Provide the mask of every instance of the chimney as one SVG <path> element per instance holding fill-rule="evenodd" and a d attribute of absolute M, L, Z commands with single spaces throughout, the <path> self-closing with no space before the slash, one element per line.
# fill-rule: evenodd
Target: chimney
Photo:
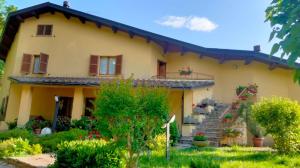
<path fill-rule="evenodd" d="M 260 52 L 261 50 L 260 45 L 255 45 L 253 48 L 254 52 Z"/>
<path fill-rule="evenodd" d="M 70 7 L 68 1 L 64 1 L 63 3 L 63 7 L 69 8 Z"/>

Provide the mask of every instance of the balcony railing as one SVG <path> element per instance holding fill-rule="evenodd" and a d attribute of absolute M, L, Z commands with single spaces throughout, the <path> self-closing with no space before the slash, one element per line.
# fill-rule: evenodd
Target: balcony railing
<path fill-rule="evenodd" d="M 166 75 L 160 75 L 152 76 L 153 79 L 166 79 L 183 80 L 214 80 L 214 76 L 208 74 L 196 72 L 192 72 L 188 74 L 183 74 L 179 72 L 167 72 Z"/>

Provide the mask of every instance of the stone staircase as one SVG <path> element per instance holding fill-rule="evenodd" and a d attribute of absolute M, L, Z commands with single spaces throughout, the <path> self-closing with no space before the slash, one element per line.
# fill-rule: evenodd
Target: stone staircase
<path fill-rule="evenodd" d="M 204 132 L 208 139 L 210 146 L 219 146 L 219 144 L 222 134 L 221 122 L 219 118 L 223 112 L 230 106 L 222 103 L 219 103 L 213 100 L 207 100 L 207 99 L 202 101 L 202 103 L 205 102 L 209 106 L 211 110 L 209 112 L 205 113 L 198 114 L 194 112 L 193 115 L 204 115 L 205 117 L 202 121 L 197 123 L 195 128 L 192 132 L 193 136 L 196 132 Z M 180 143 L 184 143 L 191 144 L 193 139 L 192 135 L 187 137 L 181 137 Z"/>

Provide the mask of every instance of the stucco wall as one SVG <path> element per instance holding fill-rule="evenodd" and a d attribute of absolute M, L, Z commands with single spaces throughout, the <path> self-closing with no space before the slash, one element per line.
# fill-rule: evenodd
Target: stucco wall
<path fill-rule="evenodd" d="M 229 61 L 219 65 L 219 61 L 211 58 L 203 57 L 201 60 L 198 55 L 190 53 L 185 54 L 184 56 L 179 56 L 181 55 L 172 53 L 167 55 L 167 72 L 176 72 L 183 67 L 189 66 L 194 72 L 198 72 L 203 73 L 214 76 L 215 80 L 215 85 L 213 95 L 213 97 L 222 102 L 231 103 L 235 98 L 235 88 L 240 85 L 246 85 L 249 83 L 255 83 L 259 86 L 258 91 L 258 100 L 262 97 L 280 96 L 284 97 L 288 97 L 292 99 L 296 100 L 300 102 L 300 86 L 294 83 L 293 82 L 293 74 L 292 70 L 289 70 L 278 68 L 271 70 L 268 69 L 268 65 L 254 61 L 250 65 L 245 65 L 243 61 Z"/>

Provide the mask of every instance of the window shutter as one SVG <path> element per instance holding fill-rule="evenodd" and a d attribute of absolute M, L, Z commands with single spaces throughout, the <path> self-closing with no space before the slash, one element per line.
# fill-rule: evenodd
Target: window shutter
<path fill-rule="evenodd" d="M 47 54 L 41 53 L 40 54 L 40 73 L 44 74 L 47 73 L 47 69 L 48 59 L 49 56 Z"/>
<path fill-rule="evenodd" d="M 95 55 L 92 55 L 91 54 L 90 59 L 89 74 L 92 76 L 96 76 L 98 73 L 98 69 L 99 59 L 98 59 L 99 57 Z"/>
<path fill-rule="evenodd" d="M 44 26 L 42 25 L 38 25 L 37 30 L 37 35 L 43 35 L 44 33 L 43 34 L 44 30 Z"/>
<path fill-rule="evenodd" d="M 28 54 L 23 54 L 23 56 L 21 68 L 21 73 L 27 74 L 30 73 L 31 61 L 32 63 L 31 59 L 32 61 L 32 55 Z"/>
<path fill-rule="evenodd" d="M 118 55 L 117 57 L 116 55 L 116 75 L 121 75 L 122 67 L 122 55 Z"/>

